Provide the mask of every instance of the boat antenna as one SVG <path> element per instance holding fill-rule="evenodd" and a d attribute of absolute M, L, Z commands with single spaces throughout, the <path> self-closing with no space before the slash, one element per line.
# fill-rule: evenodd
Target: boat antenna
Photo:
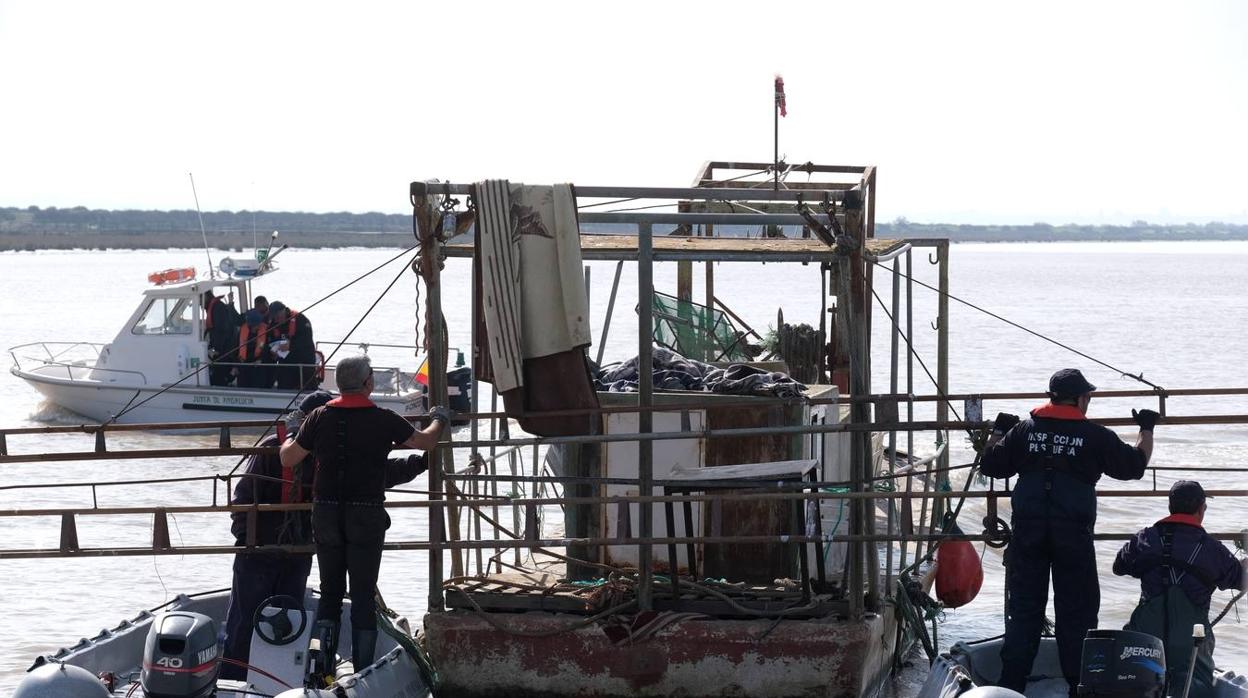
<path fill-rule="evenodd" d="M 252 183 L 253 204 L 251 214 L 253 229 L 253 252 L 258 249 L 258 243 L 256 223 L 256 214 L 254 204 L 254 180 Z"/>
<path fill-rule="evenodd" d="M 196 189 L 193 177 L 193 173 L 188 172 L 188 176 L 191 184 L 202 237 L 208 262 L 208 268 L 211 279 L 215 279 L 215 272 L 211 257 L 210 250 L 207 242 L 205 229 Z"/>
<path fill-rule="evenodd" d="M 279 231 L 274 230 L 269 238 L 268 245 L 263 255 L 262 266 L 269 266 L 270 254 L 279 234 Z"/>

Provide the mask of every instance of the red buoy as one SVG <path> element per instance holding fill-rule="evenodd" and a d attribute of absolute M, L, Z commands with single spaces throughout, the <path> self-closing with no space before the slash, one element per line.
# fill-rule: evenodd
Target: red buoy
<path fill-rule="evenodd" d="M 969 540 L 947 539 L 941 542 L 937 550 L 935 586 L 937 598 L 948 608 L 956 608 L 969 604 L 977 595 L 983 583 L 983 571 L 980 558 Z M 946 532 L 958 535 L 963 533 L 954 523 Z"/>

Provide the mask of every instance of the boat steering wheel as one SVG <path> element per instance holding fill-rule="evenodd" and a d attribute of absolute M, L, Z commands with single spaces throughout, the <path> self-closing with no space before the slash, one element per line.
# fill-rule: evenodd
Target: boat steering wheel
<path fill-rule="evenodd" d="M 288 595 L 274 595 L 262 602 L 253 616 L 253 624 L 257 634 L 267 643 L 274 646 L 280 646 L 290 644 L 303 634 L 308 622 L 308 613 L 301 602 Z M 293 626 L 286 611 L 296 609 L 299 613 L 299 622 L 297 627 Z"/>

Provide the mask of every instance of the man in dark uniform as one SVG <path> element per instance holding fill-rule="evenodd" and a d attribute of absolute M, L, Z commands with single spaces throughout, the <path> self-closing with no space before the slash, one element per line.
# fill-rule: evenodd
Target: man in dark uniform
<path fill-rule="evenodd" d="M 999 685 L 1023 694 L 1038 648 L 1047 605 L 1050 573 L 1053 580 L 1056 636 L 1061 666 L 1073 696 L 1078 682 L 1081 647 L 1087 631 L 1096 627 L 1100 599 L 1094 546 L 1092 536 L 1096 515 L 1096 483 L 1103 474 L 1119 480 L 1141 479 L 1153 449 L 1153 428 L 1160 416 L 1152 410 L 1131 411 L 1140 429 L 1135 446 L 1125 445 L 1113 431 L 1088 421 L 1086 415 L 1094 388 L 1077 369 L 1062 369 L 1053 374 L 1049 384 L 1050 403 L 1031 411 L 1031 418 L 1020 422 L 1016 415 L 999 413 L 981 461 L 981 473 L 994 478 L 1018 477 L 1011 496 L 1013 533 L 1006 553 L 1008 605 L 1005 635 L 1001 652 L 1002 672 Z"/>
<path fill-rule="evenodd" d="M 1169 516 L 1140 531 L 1119 550 L 1113 565 L 1115 575 L 1129 575 L 1141 579 L 1141 599 L 1125 629 L 1148 633 L 1163 640 L 1167 667 L 1168 695 L 1180 696 L 1186 683 L 1193 647 L 1193 625 L 1203 625 L 1205 632 L 1193 674 L 1190 697 L 1205 698 L 1213 695 L 1213 665 L 1214 638 L 1208 617 L 1213 589 L 1245 589 L 1245 562 L 1238 559 L 1220 542 L 1207 534 L 1202 525 L 1207 506 L 1205 492 L 1197 481 L 1180 480 L 1173 484 L 1169 493 Z"/>
<path fill-rule="evenodd" d="M 249 658 L 254 616 L 261 604 L 271 596 L 286 595 L 303 602 L 312 554 L 269 553 L 236 554 L 230 603 L 225 630 L 224 657 L 244 662 Z M 309 456 L 290 468 L 283 467 L 277 455 L 259 455 L 251 457 L 244 475 L 235 489 L 232 505 L 306 502 L 310 501 L 314 483 L 315 459 Z M 309 545 L 313 543 L 311 511 L 258 513 L 256 521 L 255 545 Z M 263 448 L 276 448 L 289 438 L 296 436 L 307 414 L 331 401 L 334 396 L 324 391 L 318 391 L 302 399 L 299 408 L 287 414 L 283 430 L 261 442 Z M 390 488 L 410 481 L 427 469 L 424 456 L 412 455 L 406 458 L 392 458 L 387 461 L 385 487 Z M 231 530 L 237 546 L 247 546 L 247 513 L 237 512 L 232 514 Z M 222 677 L 242 680 L 246 678 L 247 669 L 227 662 L 221 669 Z"/>
<path fill-rule="evenodd" d="M 449 409 L 436 408 L 429 414 L 434 420 L 421 432 L 396 413 L 376 406 L 368 398 L 374 387 L 372 366 L 367 356 L 354 356 L 339 361 L 335 374 L 341 396 L 309 414 L 296 439 L 285 442 L 281 449 L 282 464 L 295 464 L 312 452 L 319 466 L 314 488 L 313 525 L 321 583 L 316 632 L 321 641 L 323 656 L 332 658 L 337 639 L 342 600 L 350 577 L 353 665 L 358 670 L 372 663 L 376 642 L 375 593 L 384 539 L 390 520 L 384 506 L 386 482 L 385 471 L 388 454 L 393 448 L 433 449 L 450 417 Z"/>
<path fill-rule="evenodd" d="M 218 361 L 226 364 L 237 362 L 236 353 L 239 316 L 236 310 L 225 300 L 216 296 L 210 290 L 203 292 L 201 301 L 204 313 L 204 331 L 208 346 L 209 368 L 209 384 L 215 386 L 224 386 L 230 383 L 233 370 L 232 366 L 219 364 Z"/>
<path fill-rule="evenodd" d="M 244 321 L 239 330 L 239 347 L 236 361 L 242 365 L 238 367 L 237 386 L 247 388 L 271 388 L 273 384 L 273 359 L 269 344 L 268 325 L 260 311 L 253 309 L 244 314 Z"/>
<path fill-rule="evenodd" d="M 312 325 L 306 316 L 299 312 L 289 309 L 281 301 L 274 301 L 269 306 L 269 333 L 273 339 L 284 343 L 285 357 L 279 357 L 277 371 L 277 388 L 298 390 L 314 388 L 318 383 L 315 365 L 317 361 Z"/>
<path fill-rule="evenodd" d="M 290 554 L 279 552 L 236 554 L 233 569 L 233 581 L 225 631 L 224 658 L 248 662 L 253 629 L 253 618 L 260 605 L 271 596 L 288 595 L 302 602 L 312 561 L 312 554 Z M 238 505 L 304 502 L 309 500 L 315 469 L 313 458 L 305 458 L 285 469 L 276 455 L 253 455 L 235 489 L 231 504 Z M 308 545 L 312 543 L 312 525 L 310 511 L 262 512 L 256 515 L 254 545 Z M 284 441 L 287 433 L 296 434 L 307 413 L 327 403 L 333 396 L 327 392 L 319 391 L 307 397 L 286 418 L 284 428 L 259 443 L 263 448 L 276 448 Z M 231 530 L 237 546 L 248 546 L 247 512 L 231 513 Z M 222 678 L 245 680 L 247 668 L 228 663 L 221 665 Z"/>

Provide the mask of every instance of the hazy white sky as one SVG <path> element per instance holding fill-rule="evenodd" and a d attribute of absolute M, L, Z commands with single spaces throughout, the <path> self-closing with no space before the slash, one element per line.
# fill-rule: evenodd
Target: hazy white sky
<path fill-rule="evenodd" d="M 685 185 L 705 159 L 767 160 L 771 157 L 772 77 L 778 71 L 787 81 L 789 117 L 781 123 L 781 151 L 792 161 L 878 165 L 880 219 L 966 222 L 1248 221 L 1248 4 L 1240 2 L 706 2 L 356 2 L 77 2 L 0 0 L 0 205 L 178 208 L 194 206 L 186 174 L 193 170 L 204 209 L 404 211 L 409 180 L 502 177 L 529 182 Z"/>

